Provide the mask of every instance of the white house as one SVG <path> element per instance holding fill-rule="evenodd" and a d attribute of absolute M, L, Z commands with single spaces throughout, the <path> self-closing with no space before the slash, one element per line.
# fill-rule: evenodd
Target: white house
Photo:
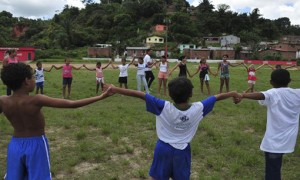
<path fill-rule="evenodd" d="M 152 37 L 148 37 L 147 36 L 146 41 L 147 44 L 156 43 L 164 43 L 164 38 L 157 36 L 150 36 Z"/>
<path fill-rule="evenodd" d="M 196 45 L 194 44 L 181 44 L 177 47 L 180 49 L 180 53 L 183 53 L 183 50 L 186 49 L 196 49 Z"/>
<path fill-rule="evenodd" d="M 232 45 L 239 44 L 240 42 L 240 38 L 236 36 L 232 35 L 228 35 L 226 36 L 222 36 L 220 37 L 220 41 L 221 47 L 227 47 Z"/>

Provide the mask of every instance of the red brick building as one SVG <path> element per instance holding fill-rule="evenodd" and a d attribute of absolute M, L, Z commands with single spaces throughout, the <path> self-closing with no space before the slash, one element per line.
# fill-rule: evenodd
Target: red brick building
<path fill-rule="evenodd" d="M 88 51 L 87 54 L 88 52 L 88 57 L 96 58 L 101 57 L 112 57 L 112 48 L 110 44 L 98 44 L 97 47 L 89 47 L 87 51 Z"/>

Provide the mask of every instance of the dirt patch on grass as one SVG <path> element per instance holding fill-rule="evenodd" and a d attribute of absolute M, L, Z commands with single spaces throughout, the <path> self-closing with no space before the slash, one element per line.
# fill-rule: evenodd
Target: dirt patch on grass
<path fill-rule="evenodd" d="M 77 173 L 81 174 L 82 173 L 88 173 L 90 171 L 95 169 L 99 167 L 99 164 L 95 163 L 83 162 L 79 164 L 74 167 L 74 169 Z"/>

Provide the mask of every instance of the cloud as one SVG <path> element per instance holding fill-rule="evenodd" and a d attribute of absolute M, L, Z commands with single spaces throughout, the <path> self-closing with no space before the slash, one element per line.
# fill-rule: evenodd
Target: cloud
<path fill-rule="evenodd" d="M 13 14 L 14 17 L 23 17 L 35 19 L 39 18 L 43 19 L 47 19 L 51 18 L 58 12 L 62 10 L 63 10 L 64 6 L 67 5 L 82 8 L 84 7 L 80 0 L 28 0 L 24 1 L 16 0 L 0 0 L 0 11 L 4 10 L 9 12 Z"/>
<path fill-rule="evenodd" d="M 264 18 L 273 20 L 277 19 L 281 17 L 288 17 L 293 25 L 300 25 L 300 11 L 298 11 L 300 7 L 300 1 L 298 0 L 282 0 L 278 1 L 270 0 L 229 0 L 231 1 L 225 0 L 210 0 L 210 2 L 214 5 L 215 9 L 217 8 L 219 4 L 225 4 L 229 5 L 231 10 L 235 12 L 244 12 L 248 10 L 250 13 L 253 9 L 258 8 L 260 11 L 260 13 Z M 189 0 L 190 4 L 194 6 L 198 6 L 200 2 L 203 2 L 200 0 Z"/>

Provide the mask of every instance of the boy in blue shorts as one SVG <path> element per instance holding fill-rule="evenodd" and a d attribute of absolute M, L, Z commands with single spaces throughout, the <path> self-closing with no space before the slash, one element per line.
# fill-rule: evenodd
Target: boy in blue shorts
<path fill-rule="evenodd" d="M 50 69 L 47 69 L 49 70 L 43 68 L 42 66 L 42 62 L 40 61 L 39 60 L 36 64 L 36 68 L 37 67 L 34 72 L 35 72 L 36 84 L 36 94 L 38 94 L 40 89 L 40 93 L 43 94 L 44 85 L 45 78 L 44 77 L 44 72 L 51 72 L 51 71 L 53 67 L 53 64 Z"/>
<path fill-rule="evenodd" d="M 108 93 L 104 93 L 100 96 L 93 97 L 74 101 L 54 98 L 38 94 L 33 96 L 29 95 L 29 93 L 34 91 L 35 85 L 34 73 L 30 66 L 22 63 L 18 63 L 14 64 L 9 64 L 3 67 L 1 74 L 1 79 L 5 85 L 13 90 L 13 95 L 9 96 L 0 96 L 0 113 L 3 113 L 10 122 L 14 130 L 12 138 L 8 146 L 7 155 L 7 170 L 5 179 L 9 180 L 28 179 L 34 179 L 47 180 L 51 179 L 50 166 L 50 158 L 48 141 L 45 135 L 45 121 L 43 113 L 41 111 L 42 107 L 71 108 L 81 107 L 108 97 Z"/>
<path fill-rule="evenodd" d="M 117 93 L 129 96 L 140 98 L 146 101 L 146 110 L 156 115 L 156 129 L 158 137 L 154 153 L 153 161 L 150 169 L 149 174 L 153 179 L 162 180 L 169 180 L 169 178 L 180 180 L 186 180 L 190 179 L 191 161 L 191 154 L 190 143 L 196 132 L 200 122 L 213 108 L 216 101 L 222 100 L 230 97 L 239 98 L 238 93 L 234 92 L 230 92 L 208 97 L 208 98 L 200 102 L 189 103 L 189 98 L 192 97 L 193 90 L 193 86 L 190 80 L 184 77 L 176 77 L 168 83 L 169 95 L 172 99 L 174 103 L 157 98 L 149 94 L 139 91 L 124 89 L 111 86 L 109 93 Z"/>

